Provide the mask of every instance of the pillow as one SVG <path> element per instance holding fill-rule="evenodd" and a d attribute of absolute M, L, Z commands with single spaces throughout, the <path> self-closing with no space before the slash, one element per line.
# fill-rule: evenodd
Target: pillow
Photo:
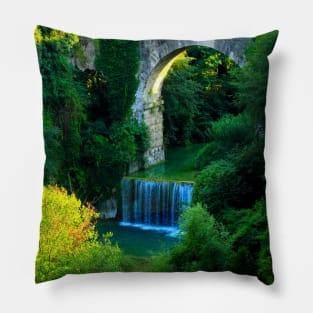
<path fill-rule="evenodd" d="M 235 273 L 255 276 L 266 285 L 274 282 L 266 210 L 264 165 L 265 115 L 266 90 L 269 66 L 267 57 L 272 51 L 279 31 L 275 31 L 252 38 L 198 41 L 184 40 L 145 40 L 139 41 L 108 39 L 92 39 L 38 25 L 35 36 L 43 88 L 43 126 L 46 158 L 45 165 L 39 249 L 36 260 L 35 279 L 37 283 L 55 279 L 68 274 L 115 271 L 130 272 L 158 272 L 231 271 Z"/>

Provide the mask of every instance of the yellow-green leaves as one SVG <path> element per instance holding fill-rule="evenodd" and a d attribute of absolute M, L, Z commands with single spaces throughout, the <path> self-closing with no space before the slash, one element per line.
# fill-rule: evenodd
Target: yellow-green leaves
<path fill-rule="evenodd" d="M 110 240 L 112 233 L 107 234 L 103 244 L 97 241 L 98 235 L 92 222 L 98 215 L 91 205 L 83 205 L 80 200 L 76 198 L 74 194 L 69 195 L 65 189 L 55 186 L 44 186 L 42 206 L 42 220 L 40 230 L 40 238 L 39 249 L 36 261 L 36 282 L 40 282 L 57 278 L 69 273 L 85 273 L 93 271 L 119 270 L 120 249 L 116 246 L 112 246 Z"/>
<path fill-rule="evenodd" d="M 67 43 L 72 47 L 77 43 L 79 42 L 79 36 L 74 34 L 64 32 L 59 30 L 51 29 L 47 27 L 41 26 L 37 26 L 34 33 L 35 39 L 36 44 L 40 44 L 43 42 L 56 41 L 54 42 L 59 41 L 63 39 L 66 39 Z"/>

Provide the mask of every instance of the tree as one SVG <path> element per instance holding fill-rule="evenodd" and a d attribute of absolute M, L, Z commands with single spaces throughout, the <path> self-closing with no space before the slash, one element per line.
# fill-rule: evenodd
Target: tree
<path fill-rule="evenodd" d="M 142 160 L 149 143 L 148 131 L 145 125 L 139 123 L 131 118 L 131 110 L 138 84 L 136 76 L 139 63 L 139 43 L 134 41 L 112 40 L 95 40 L 96 50 L 95 70 L 88 70 L 82 71 L 75 67 L 73 59 L 82 63 L 86 61 L 83 49 L 83 39 L 75 35 L 40 26 L 35 31 L 38 56 L 43 83 L 43 104 L 44 134 L 46 158 L 44 184 L 58 184 L 73 192 L 81 199 L 93 203 L 110 195 L 112 188 L 119 188 L 121 178 L 126 172 L 130 162 L 136 160 Z"/>
<path fill-rule="evenodd" d="M 244 110 L 250 114 L 256 124 L 262 125 L 264 128 L 265 118 L 266 90 L 267 89 L 268 71 L 269 66 L 267 57 L 271 52 L 275 44 L 278 35 L 278 31 L 274 31 L 263 35 L 256 37 L 254 41 L 245 51 L 246 63 L 240 71 L 235 71 L 234 76 L 234 85 L 238 88 L 238 92 L 236 98 L 237 107 L 241 110 Z"/>
<path fill-rule="evenodd" d="M 210 213 L 221 214 L 225 209 L 231 205 L 232 200 L 238 197 L 239 182 L 234 164 L 230 161 L 221 159 L 217 161 L 213 162 L 197 176 L 193 194 L 193 202 L 199 202 L 206 205 L 207 208 Z"/>
<path fill-rule="evenodd" d="M 179 271 L 195 271 L 199 270 L 210 271 L 221 271 L 227 269 L 227 264 L 231 249 L 231 243 L 229 235 L 222 224 L 217 223 L 214 217 L 207 212 L 201 205 L 197 204 L 185 210 L 182 214 L 179 222 L 181 233 L 180 237 L 181 242 L 172 249 L 169 263 L 174 264 L 174 270 Z"/>
<path fill-rule="evenodd" d="M 78 82 L 78 72 L 69 61 L 73 49 L 79 42 L 79 37 L 75 35 L 70 34 L 44 27 L 37 27 L 35 34 L 40 68 L 43 84 L 43 107 L 45 147 L 47 155 L 47 161 L 45 165 L 45 183 L 53 183 L 57 182 L 69 188 L 71 184 L 68 180 L 68 176 L 73 177 L 72 172 L 78 165 L 79 156 L 82 143 L 80 135 L 81 131 L 81 125 L 85 118 L 85 110 L 87 103 L 86 87 L 82 84 Z M 75 179 L 71 182 L 75 185 Z"/>
<path fill-rule="evenodd" d="M 232 271 L 242 274 L 257 275 L 260 280 L 267 284 L 271 284 L 274 279 L 272 268 L 272 261 L 269 246 L 269 241 L 268 226 L 267 221 L 265 200 L 258 200 L 251 209 L 242 210 L 240 214 L 234 214 L 234 218 L 236 218 L 236 225 L 237 223 L 236 231 L 232 234 L 233 246 L 233 252 L 230 258 L 230 264 Z"/>
<path fill-rule="evenodd" d="M 97 47 L 97 55 L 95 64 L 98 71 L 102 72 L 105 78 L 107 86 L 107 93 L 106 98 L 109 104 L 108 109 L 108 120 L 110 124 L 116 121 L 120 122 L 131 115 L 131 105 L 134 103 L 135 95 L 138 85 L 138 81 L 136 76 L 139 66 L 139 44 L 137 41 L 121 40 L 94 40 Z"/>
<path fill-rule="evenodd" d="M 235 89 L 234 85 L 230 85 L 230 77 L 229 72 L 235 66 L 234 62 L 224 55 L 213 49 L 209 49 L 205 47 L 198 46 L 187 49 L 185 54 L 175 61 L 166 78 L 163 85 L 162 94 L 164 101 L 164 138 L 166 145 L 185 145 L 191 142 L 203 142 L 208 141 L 208 135 L 207 130 L 211 122 L 217 119 L 227 112 L 232 113 L 238 112 L 236 108 L 233 104 L 233 98 Z"/>
<path fill-rule="evenodd" d="M 165 106 L 164 117 L 164 131 L 165 129 L 164 140 L 166 145 L 186 145 L 192 141 L 191 135 L 194 128 L 194 117 L 198 110 L 197 105 L 200 100 L 198 95 L 201 86 L 193 77 L 195 74 L 195 68 L 190 65 L 191 59 L 185 55 L 175 62 L 169 72 L 167 77 L 165 79 L 162 94 Z"/>
<path fill-rule="evenodd" d="M 119 269 L 120 253 L 118 246 L 112 246 L 109 238 L 113 234 L 107 234 L 104 239 L 104 245 L 97 240 L 98 236 L 94 226 L 93 221 L 98 215 L 91 206 L 82 205 L 81 201 L 76 198 L 74 194 L 68 195 L 66 189 L 55 186 L 46 186 L 43 191 L 42 212 L 42 219 L 40 229 L 40 236 L 39 249 L 36 260 L 36 282 L 40 282 L 58 278 L 69 273 L 82 273 L 94 271 L 113 271 Z"/>

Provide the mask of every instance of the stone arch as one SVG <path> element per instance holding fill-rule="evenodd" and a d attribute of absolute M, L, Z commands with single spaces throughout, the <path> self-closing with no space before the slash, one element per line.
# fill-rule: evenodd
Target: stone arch
<path fill-rule="evenodd" d="M 139 85 L 136 95 L 136 99 L 132 108 L 134 116 L 139 120 L 144 122 L 148 127 L 151 137 L 151 145 L 149 150 L 145 152 L 145 167 L 157 164 L 165 160 L 163 141 L 163 118 L 161 92 L 164 79 L 168 71 L 178 56 L 191 46 L 203 46 L 214 49 L 230 57 L 236 63 L 241 66 L 245 63 L 244 53 L 245 49 L 251 40 L 246 38 L 239 38 L 237 39 L 201 41 L 157 40 L 147 40 L 140 42 L 140 68 L 138 73 Z M 134 171 L 138 169 L 135 165 L 130 171 Z"/>

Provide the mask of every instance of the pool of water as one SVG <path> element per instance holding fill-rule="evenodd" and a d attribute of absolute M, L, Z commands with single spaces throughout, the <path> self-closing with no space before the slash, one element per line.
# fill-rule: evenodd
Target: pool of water
<path fill-rule="evenodd" d="M 154 255 L 169 249 L 176 244 L 178 240 L 176 236 L 178 229 L 173 227 L 152 227 L 148 225 L 137 225 L 108 221 L 100 221 L 96 224 L 96 228 L 100 236 L 107 232 L 112 232 L 114 236 L 110 239 L 112 243 L 117 243 L 125 255 L 144 256 L 149 256 Z"/>

